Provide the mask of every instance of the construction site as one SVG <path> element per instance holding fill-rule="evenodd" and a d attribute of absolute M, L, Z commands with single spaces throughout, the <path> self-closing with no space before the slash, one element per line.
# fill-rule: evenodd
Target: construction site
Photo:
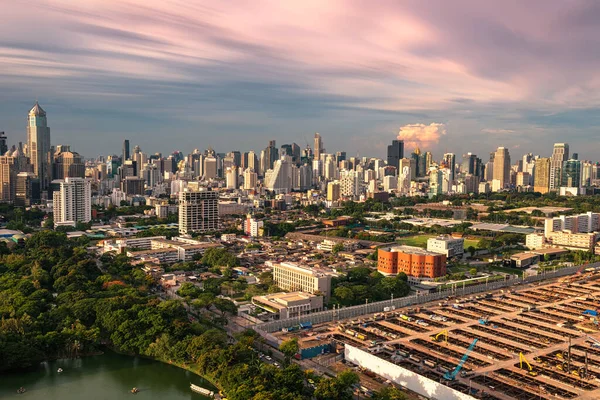
<path fill-rule="evenodd" d="M 600 271 L 591 269 L 567 277 L 508 288 L 473 296 L 449 297 L 444 300 L 401 308 L 390 307 L 382 312 L 362 316 L 352 319 L 342 319 L 315 325 L 310 328 L 274 333 L 279 340 L 297 336 L 301 347 L 310 347 L 312 343 L 330 342 L 337 353 L 345 353 L 345 364 L 406 388 L 428 398 L 495 399 L 600 399 L 600 338 L 598 322 L 600 291 Z"/>

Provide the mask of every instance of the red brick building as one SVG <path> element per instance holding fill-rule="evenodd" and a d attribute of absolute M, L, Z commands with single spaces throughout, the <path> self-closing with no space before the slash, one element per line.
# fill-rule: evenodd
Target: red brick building
<path fill-rule="evenodd" d="M 446 275 L 446 256 L 442 254 L 431 252 L 417 247 L 407 246 L 395 246 L 391 247 L 378 248 L 378 271 L 385 275 L 396 275 L 403 271 L 409 278 L 430 279 Z"/>

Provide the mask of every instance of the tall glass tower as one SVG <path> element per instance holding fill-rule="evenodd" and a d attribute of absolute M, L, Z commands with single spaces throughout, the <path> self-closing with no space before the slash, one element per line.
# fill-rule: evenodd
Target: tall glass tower
<path fill-rule="evenodd" d="M 41 189 L 44 190 L 48 188 L 51 178 L 52 169 L 50 164 L 51 160 L 50 128 L 47 125 L 46 113 L 36 101 L 35 105 L 30 111 L 28 115 L 27 134 L 28 143 L 27 150 L 27 156 L 30 158 L 33 169 L 33 173 L 39 178 Z"/>

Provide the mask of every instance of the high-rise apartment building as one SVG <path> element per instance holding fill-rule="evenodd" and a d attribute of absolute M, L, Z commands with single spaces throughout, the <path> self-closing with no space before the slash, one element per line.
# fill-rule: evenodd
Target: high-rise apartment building
<path fill-rule="evenodd" d="M 337 180 L 333 182 L 328 182 L 327 187 L 327 202 L 331 202 L 339 200 L 341 193 L 341 189 L 340 184 Z"/>
<path fill-rule="evenodd" d="M 210 155 L 204 158 L 204 177 L 206 180 L 213 179 L 217 178 L 217 159 L 213 156 Z"/>
<path fill-rule="evenodd" d="M 295 186 L 295 167 L 290 156 L 284 155 L 281 159 L 277 160 L 274 165 L 272 170 L 268 171 L 265 177 L 265 187 L 268 189 L 277 193 L 289 193 Z"/>
<path fill-rule="evenodd" d="M 252 168 L 248 168 L 243 172 L 244 182 L 243 189 L 246 190 L 255 190 L 257 185 L 258 178 L 256 173 Z"/>
<path fill-rule="evenodd" d="M 238 176 L 237 167 L 233 166 L 226 168 L 226 187 L 229 189 L 237 189 L 238 187 Z"/>
<path fill-rule="evenodd" d="M 550 170 L 550 184 L 549 186 L 551 191 L 557 191 L 561 185 L 561 174 L 563 163 L 569 159 L 569 145 L 566 143 L 555 143 L 553 148 L 553 152 L 551 157 Z"/>
<path fill-rule="evenodd" d="M 5 202 L 14 202 L 16 197 L 17 175 L 21 172 L 31 172 L 32 168 L 28 158 L 23 154 L 20 147 L 11 153 L 7 151 L 6 155 L 0 155 L 0 201 Z"/>
<path fill-rule="evenodd" d="M 494 155 L 493 168 L 493 180 L 498 180 L 500 183 L 500 189 L 509 187 L 510 183 L 510 179 L 511 161 L 508 149 L 504 147 L 498 147 Z"/>
<path fill-rule="evenodd" d="M 387 150 L 387 164 L 394 167 L 398 169 L 400 160 L 404 157 L 404 142 L 401 140 L 393 140 L 391 145 L 388 145 Z"/>
<path fill-rule="evenodd" d="M 218 201 L 219 197 L 218 192 L 212 191 L 189 191 L 188 189 L 179 192 L 179 231 L 183 234 L 188 234 L 194 232 L 202 232 L 213 231 L 219 229 Z"/>
<path fill-rule="evenodd" d="M 456 179 L 456 165 L 455 154 L 451 153 L 444 153 L 442 162 L 444 165 L 449 171 L 449 181 L 453 183 Z"/>
<path fill-rule="evenodd" d="M 42 190 L 47 190 L 51 178 L 52 170 L 50 164 L 52 155 L 51 150 L 50 129 L 47 124 L 47 120 L 46 113 L 36 101 L 34 106 L 30 111 L 28 115 L 28 121 L 27 132 L 28 136 L 27 149 L 27 155 L 30 159 L 33 167 L 33 173 L 40 179 L 40 183 Z"/>
<path fill-rule="evenodd" d="M 53 193 L 53 212 L 54 222 L 56 226 L 64 225 L 75 226 L 77 222 L 82 222 L 86 223 L 91 221 L 91 181 L 83 178 L 74 178 L 68 177 L 63 180 L 53 181 L 53 185 L 57 183 L 58 187 Z"/>
<path fill-rule="evenodd" d="M 550 184 L 550 174 L 551 158 L 539 158 L 535 161 L 534 174 L 534 191 L 544 194 L 549 192 Z"/>

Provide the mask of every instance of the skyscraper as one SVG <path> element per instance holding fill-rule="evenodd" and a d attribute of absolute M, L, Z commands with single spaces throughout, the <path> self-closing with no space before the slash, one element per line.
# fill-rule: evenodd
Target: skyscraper
<path fill-rule="evenodd" d="M 27 151 L 27 155 L 30 159 L 33 167 L 33 172 L 40 180 L 41 189 L 44 190 L 48 188 L 52 171 L 50 166 L 51 154 L 51 150 L 50 129 L 47 125 L 46 113 L 36 101 L 34 106 L 30 111 L 28 115 L 28 123 L 27 132 L 28 136 Z"/>
<path fill-rule="evenodd" d="M 265 165 L 264 170 L 273 169 L 273 166 L 275 162 L 279 159 L 279 152 L 276 146 L 276 142 L 275 140 L 271 140 L 270 142 L 269 140 L 269 145 L 264 149 Z"/>
<path fill-rule="evenodd" d="M 549 189 L 550 181 L 550 170 L 551 158 L 539 158 L 535 161 L 534 174 L 534 191 L 544 194 L 544 193 L 548 193 Z"/>
<path fill-rule="evenodd" d="M 503 147 L 498 147 L 494 155 L 493 170 L 493 180 L 498 180 L 501 188 L 507 188 L 510 184 L 510 176 L 511 162 L 509 152 L 507 148 Z"/>
<path fill-rule="evenodd" d="M 550 190 L 554 191 L 558 190 L 561 185 L 561 172 L 563 165 L 563 163 L 569 159 L 569 145 L 566 143 L 555 143 L 553 149 L 551 160 L 550 169 Z"/>
<path fill-rule="evenodd" d="M 321 154 L 325 152 L 325 149 L 323 147 L 322 139 L 320 134 L 319 133 L 315 133 L 314 138 L 314 159 L 316 160 L 320 160 L 320 158 Z"/>
<path fill-rule="evenodd" d="M 387 164 L 396 167 L 394 168 L 399 168 L 399 162 L 404 156 L 404 144 L 402 140 L 393 140 L 391 145 L 388 145 L 387 150 Z"/>
<path fill-rule="evenodd" d="M 5 132 L 0 132 L 0 156 L 4 156 L 8 149 L 6 141 L 7 139 L 5 135 Z"/>
<path fill-rule="evenodd" d="M 54 154 L 53 173 L 53 179 L 63 179 L 67 177 L 76 177 L 85 178 L 85 165 L 81 156 L 77 153 L 71 151 L 70 146 L 58 145 Z"/>
<path fill-rule="evenodd" d="M 127 139 L 125 139 L 123 143 L 122 164 L 123 163 L 130 158 L 130 147 L 129 140 Z"/>
<path fill-rule="evenodd" d="M 562 167 L 561 176 L 561 187 L 581 187 L 581 162 L 578 160 L 572 159 L 564 162 Z"/>
<path fill-rule="evenodd" d="M 449 180 L 450 182 L 454 182 L 456 178 L 456 169 L 455 154 L 451 153 L 445 153 L 443 156 L 443 163 L 445 166 L 449 171 Z"/>

